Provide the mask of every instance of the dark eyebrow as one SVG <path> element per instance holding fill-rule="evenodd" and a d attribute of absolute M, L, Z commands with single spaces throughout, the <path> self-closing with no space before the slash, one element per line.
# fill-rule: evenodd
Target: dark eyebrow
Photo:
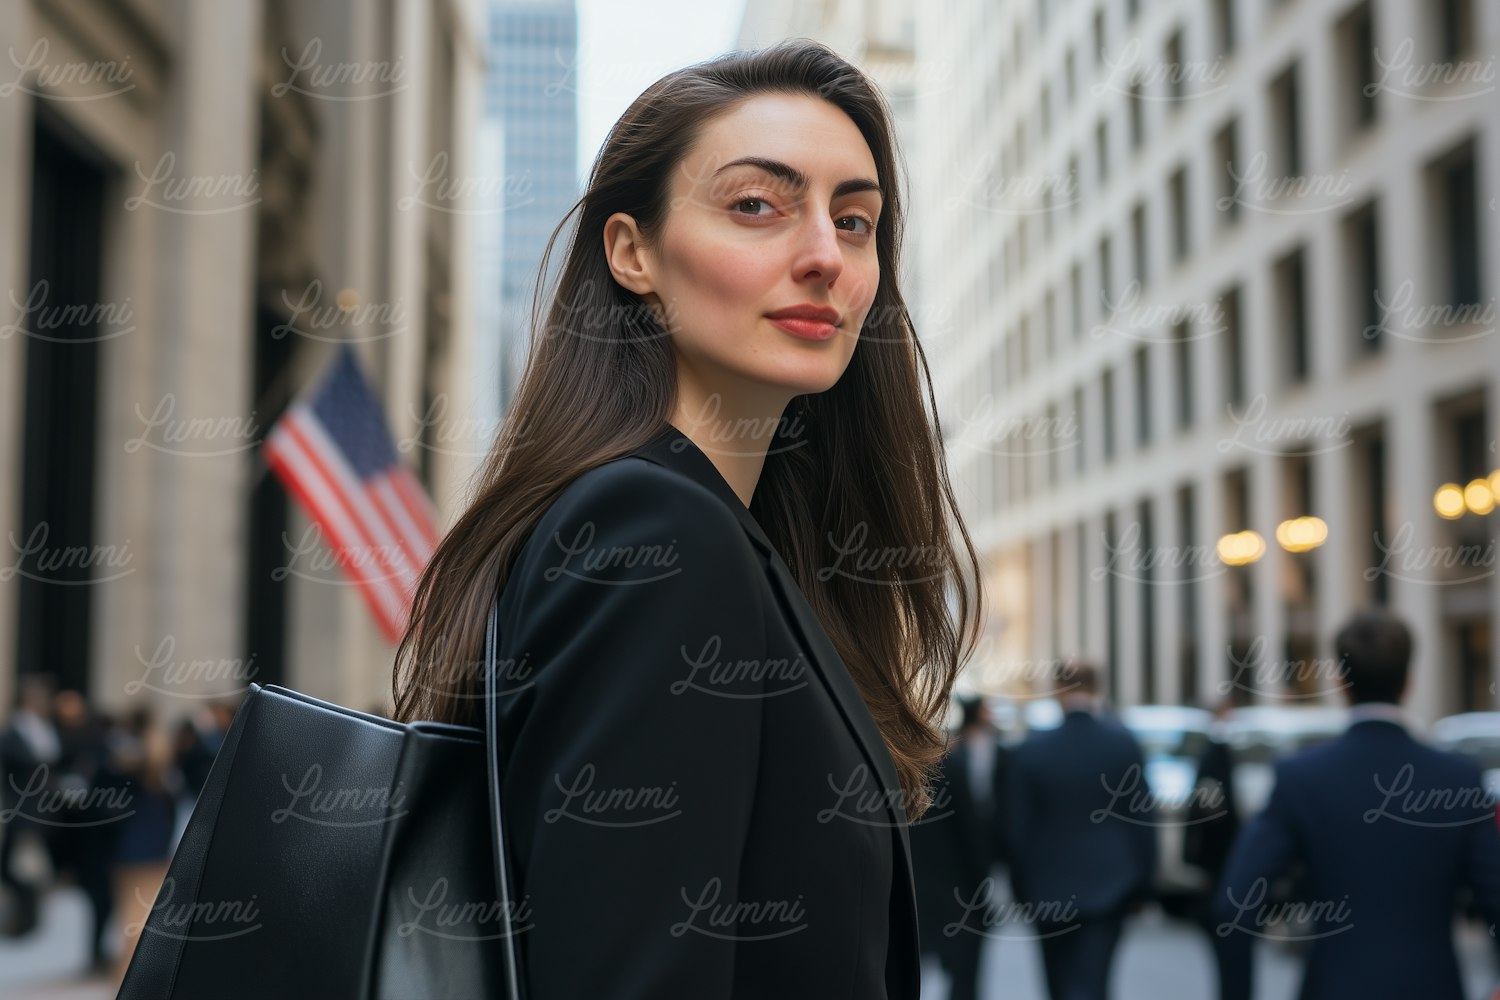
<path fill-rule="evenodd" d="M 798 193 L 805 191 L 810 183 L 808 177 L 800 170 L 782 161 L 756 156 L 746 156 L 726 163 L 714 172 L 715 176 L 735 166 L 750 166 L 761 170 L 783 180 Z M 883 196 L 883 192 L 876 181 L 865 178 L 855 178 L 842 181 L 834 188 L 833 195 L 835 199 L 858 192 L 871 191 Z"/>

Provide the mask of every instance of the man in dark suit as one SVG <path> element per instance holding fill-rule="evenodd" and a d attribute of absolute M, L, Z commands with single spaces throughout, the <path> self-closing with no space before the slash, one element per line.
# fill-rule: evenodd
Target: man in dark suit
<path fill-rule="evenodd" d="M 1051 1000 L 1098 1000 L 1107 996 L 1111 961 L 1123 928 L 1124 917 L 1150 895 L 1157 852 L 1155 812 L 1145 780 L 1144 759 L 1138 743 L 1122 725 L 1098 716 L 1099 668 L 1091 661 L 1074 657 L 1060 671 L 1057 696 L 1066 714 L 1057 729 L 1035 733 L 1012 753 L 1006 784 L 1006 814 L 1012 881 L 1017 901 L 1035 916 Z"/>
<path fill-rule="evenodd" d="M 52 718 L 53 680 L 51 674 L 29 674 L 21 677 L 18 686 L 18 706 L 0 737 L 0 883 L 11 895 L 11 914 L 5 934 L 17 937 L 29 934 L 37 925 L 40 889 L 14 871 L 13 859 L 22 834 L 31 833 L 50 843 L 50 827 L 38 821 L 34 814 L 39 793 L 55 787 L 55 771 L 62 749 Z"/>
<path fill-rule="evenodd" d="M 950 980 L 949 1000 L 973 1000 L 977 997 L 981 951 L 992 924 L 994 886 L 991 880 L 992 867 L 1003 859 L 999 817 L 1006 758 L 983 698 L 976 696 L 959 699 L 961 726 L 934 782 L 933 804 L 921 820 L 909 827 L 916 885 L 920 939 L 924 953 L 938 958 Z"/>
<path fill-rule="evenodd" d="M 1500 917 L 1500 842 L 1493 803 L 1473 762 L 1420 745 L 1406 730 L 1398 705 L 1406 689 L 1412 641 L 1406 625 L 1386 610 L 1369 610 L 1354 617 L 1339 633 L 1335 642 L 1351 707 L 1349 728 L 1339 738 L 1283 760 L 1277 765 L 1275 786 L 1265 810 L 1248 824 L 1236 843 L 1217 894 L 1219 933 L 1238 955 L 1236 973 L 1225 977 L 1224 1000 L 1246 1000 L 1252 995 L 1250 946 L 1273 923 L 1288 922 L 1312 943 L 1300 994 L 1302 1000 L 1380 997 L 1462 998 L 1464 994 L 1452 939 L 1456 894 L 1467 884 L 1492 927 Z M 1304 871 L 1304 890 L 1295 901 L 1277 901 L 1274 883 L 1300 866 Z"/>

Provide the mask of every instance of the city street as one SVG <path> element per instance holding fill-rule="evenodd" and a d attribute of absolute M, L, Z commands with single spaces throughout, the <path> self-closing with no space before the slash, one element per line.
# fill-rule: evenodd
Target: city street
<path fill-rule="evenodd" d="M 116 995 L 113 986 L 101 978 L 87 978 L 82 974 L 88 963 L 87 933 L 88 907 L 84 895 L 71 886 L 48 894 L 43 900 L 39 925 L 30 935 L 18 940 L 0 938 L 0 1000 L 106 1000 Z"/>
<path fill-rule="evenodd" d="M 0 940 L 0 1000 L 109 1000 L 115 991 L 101 980 L 81 980 L 72 973 L 86 962 L 83 938 L 87 912 L 83 896 L 69 887 L 50 894 L 45 904 L 42 923 L 34 934 L 21 942 Z M 1151 911 L 1128 924 L 1114 971 L 1115 1000 L 1212 1000 L 1214 971 L 1207 941 L 1194 928 Z M 988 942 L 981 969 L 984 986 L 981 996 L 990 1000 L 1046 1000 L 1039 950 L 1034 941 L 1020 937 L 1025 928 L 1004 931 L 1018 937 Z M 1294 1000 L 1300 960 L 1282 948 L 1262 945 L 1257 952 L 1257 1000 Z M 1459 935 L 1460 956 L 1473 1000 L 1488 1000 L 1485 988 L 1493 969 L 1482 933 L 1467 926 Z M 922 1000 L 946 1000 L 946 989 L 936 969 L 924 969 Z"/>
<path fill-rule="evenodd" d="M 1129 922 L 1117 956 L 1113 978 L 1114 1000 L 1213 1000 L 1215 995 L 1213 958 L 1207 939 L 1190 924 L 1165 917 L 1154 909 Z M 1047 1000 L 1039 947 L 1033 939 L 992 940 L 986 945 L 981 967 L 981 1000 Z M 1300 958 L 1284 948 L 1265 944 L 1256 951 L 1257 1000 L 1294 1000 L 1300 974 Z M 1458 936 L 1460 961 L 1472 1000 L 1488 1000 L 1487 988 L 1493 988 L 1495 968 L 1482 933 L 1472 925 L 1463 927 Z M 946 989 L 936 969 L 924 966 L 922 1000 L 946 1000 Z M 1019 936 L 1025 928 L 1004 931 Z"/>

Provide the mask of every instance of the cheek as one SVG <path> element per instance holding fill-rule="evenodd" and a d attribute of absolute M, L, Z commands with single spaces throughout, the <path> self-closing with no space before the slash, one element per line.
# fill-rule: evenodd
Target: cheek
<path fill-rule="evenodd" d="M 768 289 L 774 285 L 777 265 L 773 255 L 760 248 L 689 238 L 680 243 L 675 256 L 676 265 L 670 292 L 683 307 L 691 305 L 696 315 L 721 317 L 734 313 L 743 314 L 745 308 L 762 303 Z"/>

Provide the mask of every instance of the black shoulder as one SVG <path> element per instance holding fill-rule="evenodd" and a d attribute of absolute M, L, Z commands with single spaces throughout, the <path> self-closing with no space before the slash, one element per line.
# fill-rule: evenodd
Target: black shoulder
<path fill-rule="evenodd" d="M 522 575 L 540 570 L 562 558 L 570 558 L 585 549 L 596 550 L 599 557 L 629 562 L 632 547 L 654 558 L 684 557 L 697 564 L 713 558 L 726 571 L 755 569 L 758 559 L 737 518 L 719 497 L 692 479 L 637 456 L 625 456 L 583 472 L 562 490 L 540 518 L 515 565 Z"/>

